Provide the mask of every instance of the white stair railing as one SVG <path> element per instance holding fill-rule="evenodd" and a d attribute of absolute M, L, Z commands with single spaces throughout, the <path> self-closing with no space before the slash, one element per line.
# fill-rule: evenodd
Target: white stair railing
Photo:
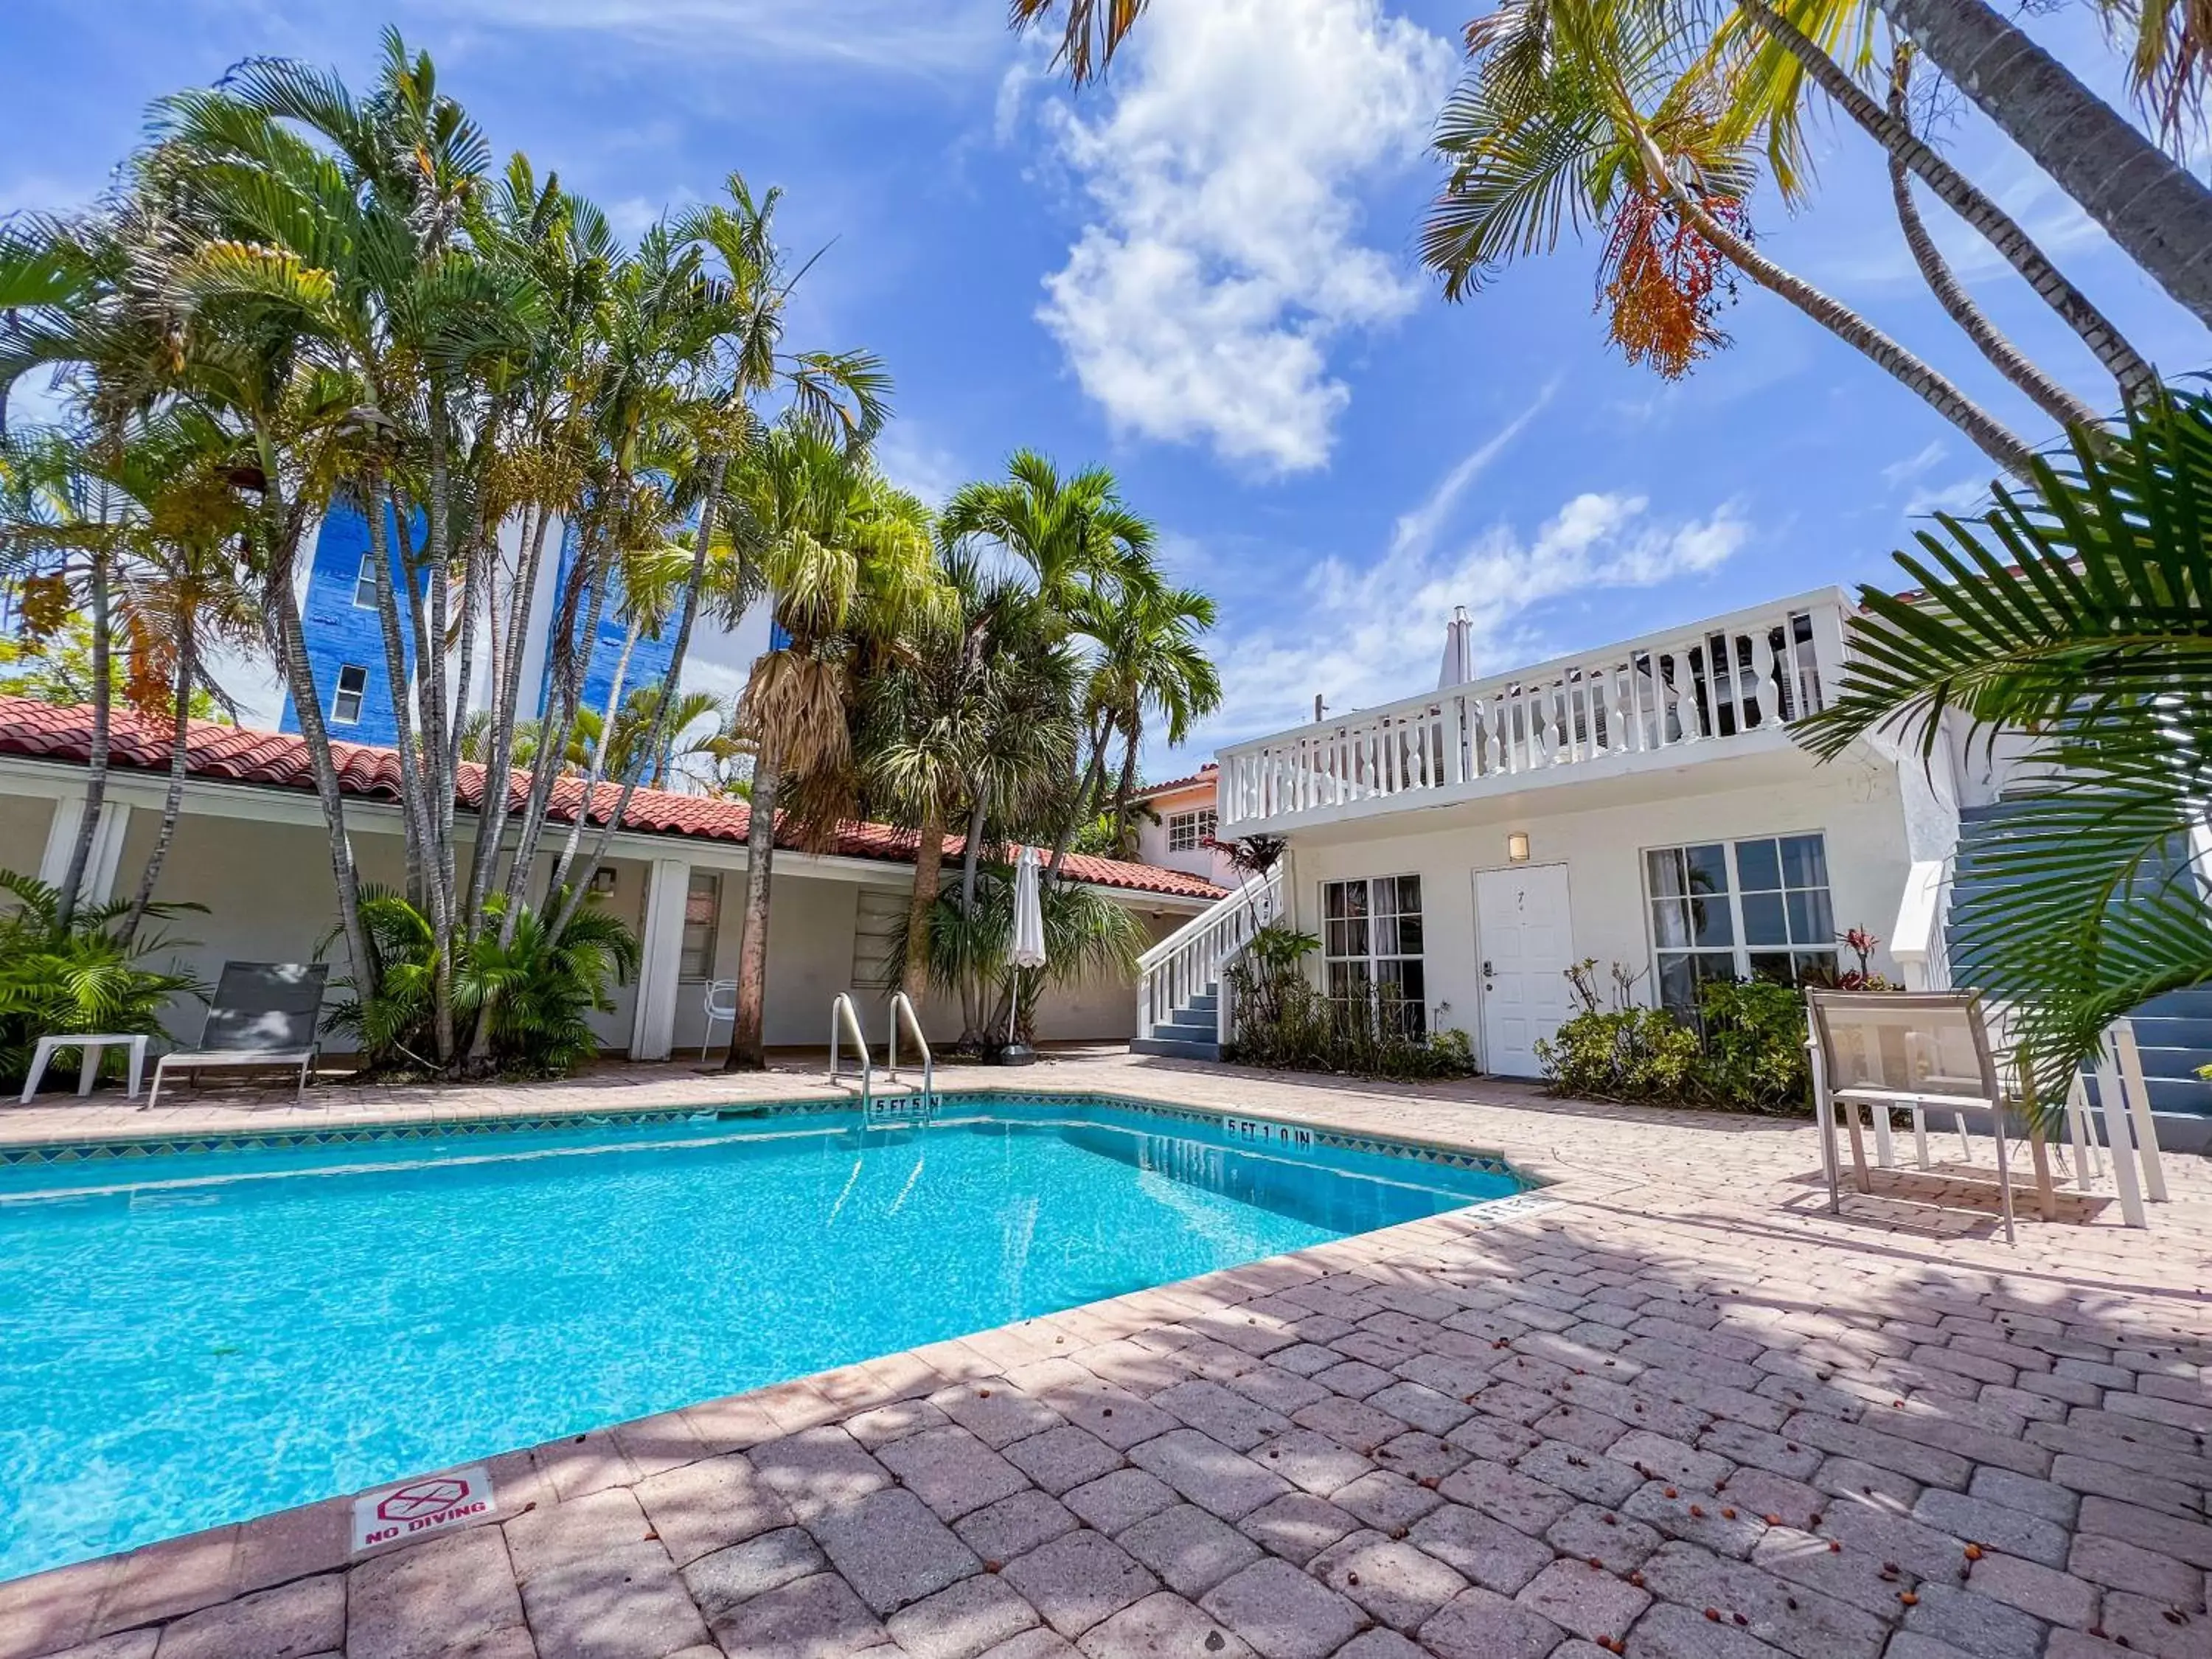
<path fill-rule="evenodd" d="M 1891 933 L 1891 956 L 1899 967 L 1908 992 L 1950 990 L 1946 910 L 1948 902 L 1949 870 L 1946 860 L 1916 860 L 1910 868 L 1896 920 Z"/>
<path fill-rule="evenodd" d="M 1261 927 L 1278 918 L 1282 908 L 1282 873 L 1279 868 L 1228 895 L 1139 957 L 1138 1036 L 1147 1037 L 1219 979 L 1224 968 Z"/>

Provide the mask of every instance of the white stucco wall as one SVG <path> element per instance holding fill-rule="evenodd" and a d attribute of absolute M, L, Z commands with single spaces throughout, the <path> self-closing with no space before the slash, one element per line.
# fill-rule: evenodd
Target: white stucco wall
<path fill-rule="evenodd" d="M 215 788 L 197 796 L 179 823 L 155 896 L 207 906 L 167 927 L 183 965 L 211 984 L 226 960 L 308 960 L 336 919 L 324 828 L 295 797 Z M 871 888 L 905 896 L 909 878 L 903 867 L 832 860 L 805 873 L 779 860 L 773 900 L 765 1036 L 772 1047 L 819 1047 L 826 1041 L 830 1000 L 853 987 L 859 895 Z M 1134 988 L 1117 981 L 1075 984 L 1048 992 L 1041 1012 L 1040 1035 L 1048 1040 L 1127 1038 L 1134 1032 Z M 0 784 L 0 868 L 38 872 L 56 811 L 53 793 L 73 781 L 41 767 L 33 783 Z M 745 876 L 737 848 L 653 842 L 659 858 L 714 860 L 722 879 L 714 974 L 735 975 Z M 404 850 L 394 813 L 366 806 L 351 814 L 356 858 L 364 880 L 397 887 L 404 881 Z M 130 813 L 117 867 L 117 891 L 133 891 L 159 826 L 153 784 L 133 777 L 118 793 L 146 795 Z M 602 902 L 641 935 L 653 862 L 641 858 L 613 858 L 614 887 Z M 704 981 L 680 981 L 674 999 L 674 1053 L 696 1054 L 704 1028 Z M 635 984 L 611 988 L 611 1010 L 591 1020 L 605 1048 L 627 1051 L 635 1033 Z M 1151 938 L 1161 938 L 1188 917 L 1192 906 L 1171 909 L 1139 896 L 1134 905 Z M 932 1041 L 949 1042 L 961 1029 L 957 1006 L 931 1005 L 923 1014 Z M 879 1043 L 886 1029 L 887 993 L 862 997 L 860 1012 L 870 1042 Z M 169 1020 L 173 1038 L 188 1043 L 199 1030 L 200 1005 L 187 999 Z M 464 825 L 460 854 L 465 868 L 469 847 Z M 541 860 L 539 884 L 551 860 Z"/>
<path fill-rule="evenodd" d="M 1641 854 L 1648 848 L 1820 830 L 1825 836 L 1835 927 L 1888 933 L 1911 863 L 1896 769 L 1856 753 L 1825 768 L 1797 754 L 1762 757 L 1754 779 L 1720 760 L 1640 782 L 1634 796 L 1576 811 L 1572 803 L 1584 790 L 1571 784 L 1467 806 L 1402 813 L 1318 836 L 1293 836 L 1291 876 L 1297 926 L 1318 933 L 1321 884 L 1332 879 L 1407 873 L 1422 876 L 1426 987 L 1433 1018 L 1439 1004 L 1450 1005 L 1437 1021 L 1480 1040 L 1480 958 L 1474 895 L 1475 871 L 1505 867 L 1507 833 L 1525 830 L 1531 838 L 1531 864 L 1567 866 L 1574 957 L 1596 957 L 1601 987 L 1614 959 L 1644 973 L 1639 996 L 1653 1001 L 1652 956 Z M 1875 959 L 1878 969 L 1896 973 L 1885 948 Z"/>

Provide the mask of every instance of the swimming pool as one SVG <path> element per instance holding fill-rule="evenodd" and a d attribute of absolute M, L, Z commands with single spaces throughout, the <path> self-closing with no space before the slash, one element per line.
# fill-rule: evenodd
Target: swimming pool
<path fill-rule="evenodd" d="M 1121 1100 L 948 1095 L 927 1127 L 866 1127 L 853 1109 L 798 1105 L 502 1127 L 495 1133 L 392 1131 L 177 1144 L 139 1153 L 0 1165 L 0 1579 L 1515 1193 L 1525 1184 L 1496 1162 Z"/>

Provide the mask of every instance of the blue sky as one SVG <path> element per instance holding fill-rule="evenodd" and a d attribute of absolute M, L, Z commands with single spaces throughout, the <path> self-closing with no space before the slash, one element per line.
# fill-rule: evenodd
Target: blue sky
<path fill-rule="evenodd" d="M 1991 469 L 1953 429 L 1856 354 L 1747 283 L 1725 321 L 1735 344 L 1674 386 L 1620 362 L 1592 310 L 1595 242 L 1523 262 L 1464 305 L 1446 306 L 1416 266 L 1413 239 L 1436 174 L 1421 146 L 1454 68 L 1461 7 L 1403 0 L 1160 0 L 1109 84 L 1072 97 L 989 0 L 388 0 L 382 9 L 316 0 L 10 0 L 0 19 L 0 212 L 84 200 L 136 138 L 148 100 L 256 52 L 302 56 L 366 80 L 386 18 L 428 50 L 502 151 L 521 147 L 633 232 L 664 208 L 712 194 L 732 168 L 789 192 L 781 222 L 794 247 L 828 246 L 799 299 L 793 343 L 875 349 L 897 376 L 899 416 L 883 448 L 892 474 L 933 497 L 1029 444 L 1071 465 L 1103 460 L 1160 528 L 1176 570 L 1219 599 L 1228 704 L 1194 748 L 1296 722 L 1317 691 L 1340 709 L 1412 694 L 1431 685 L 1451 605 L 1470 607 L 1482 672 L 1827 583 L 1883 580 L 1890 552 L 1932 508 L 1972 505 Z M 2049 427 L 1986 368 L 1925 294 L 1903 247 L 1872 147 L 1848 130 L 1824 131 L 1817 196 L 1794 218 L 1768 191 L 1753 206 L 1762 248 L 1903 338 L 2039 442 Z M 2016 150 L 1962 109 L 1938 133 L 1954 161 L 2001 198 L 2166 373 L 2204 367 L 2203 331 L 2136 274 Z M 2005 268 L 1923 204 L 1982 301 L 2029 351 L 2100 407 L 2114 401 L 2109 381 Z M 2081 74 L 2109 88 L 2115 61 L 2083 8 L 2032 23 Z M 705 678 L 733 684 L 732 665 L 708 663 Z"/>

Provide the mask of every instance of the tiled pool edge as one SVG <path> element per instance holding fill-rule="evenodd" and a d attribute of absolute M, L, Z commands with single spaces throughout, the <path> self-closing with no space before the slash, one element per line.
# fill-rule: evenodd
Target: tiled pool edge
<path fill-rule="evenodd" d="M 711 1114 L 719 1121 L 827 1115 L 854 1109 L 855 1097 L 843 1093 L 775 1099 L 678 1103 L 612 1110 L 584 1107 L 529 1115 L 495 1113 L 432 1119 L 397 1117 L 348 1121 L 316 1128 L 245 1130 L 151 1135 L 123 1133 L 0 1145 L 0 1169 L 210 1155 L 224 1152 L 308 1149 L 462 1137 L 550 1132 L 594 1127 L 651 1127 L 692 1121 Z M 1273 1112 L 1237 1112 L 1096 1088 L 1019 1088 L 988 1081 L 939 1093 L 962 1100 L 984 1097 L 1016 1104 L 1092 1100 L 1180 1122 L 1219 1125 L 1250 1120 L 1305 1131 L 1329 1149 L 1386 1156 L 1412 1156 L 1424 1162 L 1516 1176 L 1531 1188 L 1553 1184 L 1556 1179 L 1512 1160 L 1501 1150 L 1456 1146 L 1413 1134 L 1364 1135 L 1308 1119 Z"/>
<path fill-rule="evenodd" d="M 496 1510 L 433 1534 L 504 1524 L 519 1516 L 830 1424 L 1048 1358 L 1077 1337 L 1087 1341 L 1140 1331 L 1162 1322 L 1216 1316 L 1256 1293 L 1266 1293 L 1429 1242 L 1443 1242 L 1561 1207 L 1519 1164 L 1513 1167 L 1532 1189 L 1186 1279 L 1155 1286 L 573 1436 L 471 1461 L 487 1469 L 498 1500 Z M 0 1659 L 41 1659 L 431 1541 L 414 1537 L 358 1552 L 352 1549 L 351 1506 L 363 1494 L 446 1471 L 398 1472 L 368 1488 L 0 1583 Z M 1022 1091 L 1103 1098 L 1104 1091 Z"/>

